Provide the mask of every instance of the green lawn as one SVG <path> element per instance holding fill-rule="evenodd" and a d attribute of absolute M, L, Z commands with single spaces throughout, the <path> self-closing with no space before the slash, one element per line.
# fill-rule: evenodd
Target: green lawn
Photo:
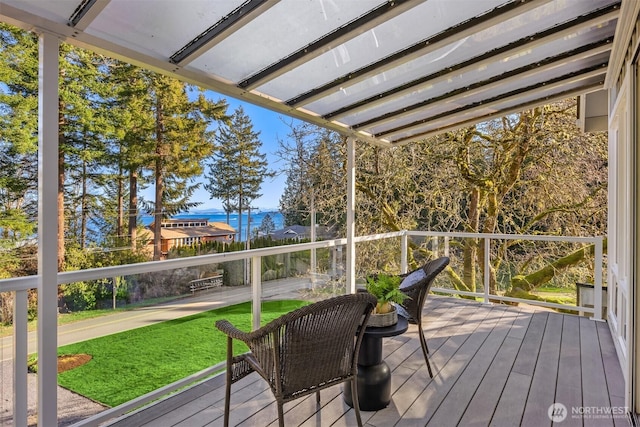
<path fill-rule="evenodd" d="M 240 329 L 249 331 L 251 327 L 251 304 L 243 303 L 115 334 L 61 347 L 57 350 L 59 355 L 90 354 L 93 360 L 77 368 L 59 374 L 58 381 L 61 386 L 108 406 L 116 406 L 220 362 L 226 358 L 226 337 L 213 326 L 216 320 L 227 319 Z M 270 301 L 262 304 L 262 322 L 265 323 L 308 303 L 303 301 Z M 234 350 L 241 352 L 247 350 L 240 345 Z"/>

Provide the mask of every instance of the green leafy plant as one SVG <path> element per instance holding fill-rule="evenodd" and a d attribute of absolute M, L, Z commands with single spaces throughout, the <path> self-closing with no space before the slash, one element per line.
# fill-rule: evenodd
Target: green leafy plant
<path fill-rule="evenodd" d="M 384 274 L 380 274 L 373 277 L 368 277 L 367 280 L 366 290 L 377 298 L 378 302 L 374 312 L 379 314 L 386 313 L 393 311 L 393 303 L 401 304 L 408 296 L 402 292 L 399 288 L 402 279 L 398 276 L 392 276 Z"/>

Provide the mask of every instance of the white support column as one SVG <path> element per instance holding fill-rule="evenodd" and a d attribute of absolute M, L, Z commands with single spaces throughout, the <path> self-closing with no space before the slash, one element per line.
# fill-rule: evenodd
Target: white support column
<path fill-rule="evenodd" d="M 347 165 L 346 169 L 347 177 L 347 201 L 346 224 L 346 238 L 347 242 L 346 255 L 346 287 L 347 293 L 355 293 L 356 289 L 355 278 L 355 215 L 354 211 L 355 201 L 355 138 L 349 137 L 347 140 Z"/>
<path fill-rule="evenodd" d="M 261 256 L 256 256 L 251 258 L 251 277 L 252 299 L 252 322 L 253 330 L 256 330 L 260 328 L 261 314 L 261 297 L 262 293 L 261 286 Z"/>
<path fill-rule="evenodd" d="M 58 192 L 58 107 L 59 39 L 51 34 L 41 34 L 39 38 L 39 113 L 38 136 L 39 140 L 38 155 L 38 316 L 38 426 L 43 427 L 57 425 L 57 276 L 58 270 L 57 254 L 58 220 L 57 198 Z"/>
<path fill-rule="evenodd" d="M 13 426 L 19 426 L 28 425 L 28 373 L 27 368 L 28 346 L 28 324 L 27 320 L 28 294 L 26 290 L 15 291 L 14 297 L 13 320 L 14 341 L 13 356 Z"/>

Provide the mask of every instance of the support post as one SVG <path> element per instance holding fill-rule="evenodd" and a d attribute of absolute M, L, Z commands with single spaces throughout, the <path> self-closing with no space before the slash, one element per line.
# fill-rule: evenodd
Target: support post
<path fill-rule="evenodd" d="M 315 242 L 317 240 L 316 233 L 316 221 L 315 198 L 315 191 L 312 187 L 311 192 L 311 207 L 310 211 L 311 217 L 310 238 L 311 242 Z M 310 255 L 310 275 L 311 285 L 312 289 L 315 289 L 316 282 L 317 266 L 317 259 L 316 261 L 317 254 L 316 249 L 312 247 Z"/>
<path fill-rule="evenodd" d="M 43 427 L 57 425 L 57 277 L 58 263 L 57 259 L 58 217 L 63 212 L 58 212 L 58 154 L 59 150 L 58 107 L 59 40 L 53 35 L 44 33 L 39 36 L 39 95 L 38 150 L 38 318 L 38 426 Z"/>
<path fill-rule="evenodd" d="M 28 347 L 28 290 L 21 290 L 14 293 L 13 321 L 13 329 L 14 333 L 13 338 L 13 426 L 28 426 L 28 373 L 27 369 Z"/>
<path fill-rule="evenodd" d="M 252 299 L 252 322 L 253 330 L 256 330 L 260 328 L 261 314 L 261 297 L 262 293 L 261 284 L 261 256 L 255 256 L 251 258 L 251 277 Z"/>
<path fill-rule="evenodd" d="M 484 265 L 484 303 L 487 304 L 489 303 L 489 298 L 490 276 L 490 240 L 487 236 L 484 239 L 484 261 L 483 259 Z"/>
<path fill-rule="evenodd" d="M 408 267 L 407 259 L 408 249 L 408 236 L 405 231 L 401 238 L 401 274 L 403 274 L 407 273 Z"/>
<path fill-rule="evenodd" d="M 603 271 L 602 267 L 603 263 L 603 240 L 602 236 L 597 236 L 594 245 L 594 309 L 593 320 L 602 321 L 602 285 Z"/>
<path fill-rule="evenodd" d="M 347 140 L 347 165 L 346 169 L 347 177 L 347 201 L 346 224 L 346 238 L 347 242 L 346 255 L 346 289 L 347 293 L 356 293 L 355 278 L 355 216 L 354 212 L 355 200 L 355 138 L 349 137 Z"/>

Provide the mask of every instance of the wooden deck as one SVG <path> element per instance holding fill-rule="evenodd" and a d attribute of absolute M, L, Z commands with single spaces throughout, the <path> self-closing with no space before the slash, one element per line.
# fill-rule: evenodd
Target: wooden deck
<path fill-rule="evenodd" d="M 429 378 L 414 324 L 403 336 L 386 339 L 384 345 L 385 359 L 392 371 L 392 401 L 388 408 L 375 412 L 361 412 L 366 426 L 531 426 L 536 427 L 553 425 L 548 412 L 551 404 L 560 403 L 566 407 L 566 419 L 556 426 L 630 426 L 627 418 L 620 414 L 624 405 L 624 382 L 607 324 L 582 317 L 501 305 L 485 305 L 453 298 L 431 297 L 425 307 L 427 335 L 434 375 L 433 379 Z M 224 376 L 218 376 L 117 421 L 116 426 L 221 426 L 224 402 Z M 317 407 L 315 395 L 285 404 L 285 425 L 290 426 L 352 426 L 356 424 L 354 411 L 343 402 L 340 385 L 321 392 L 321 407 Z M 233 385 L 231 425 L 261 426 L 278 425 L 274 400 L 264 381 L 254 374 Z M 561 406 L 556 415 L 563 415 Z"/>

